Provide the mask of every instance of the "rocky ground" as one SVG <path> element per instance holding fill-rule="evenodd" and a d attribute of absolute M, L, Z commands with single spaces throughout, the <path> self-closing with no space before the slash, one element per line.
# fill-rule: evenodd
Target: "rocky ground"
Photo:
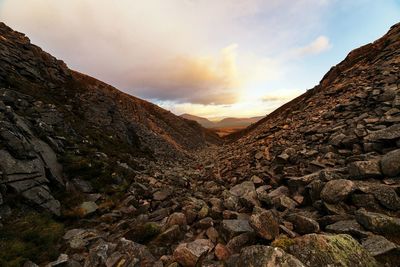
<path fill-rule="evenodd" d="M 0 235 L 0 260 L 4 266 L 66 266 L 70 267 L 191 266 L 399 266 L 400 258 L 400 60 L 400 25 L 395 25 L 387 35 L 373 43 L 351 52 L 347 58 L 328 72 L 319 85 L 271 114 L 251 128 L 229 137 L 230 142 L 223 145 L 210 144 L 197 147 L 174 139 L 187 134 L 167 128 L 154 119 L 153 130 L 170 132 L 167 143 L 159 138 L 145 139 L 151 132 L 137 131 L 140 136 L 135 151 L 124 150 L 116 143 L 82 130 L 73 123 L 74 115 L 44 99 L 38 100 L 31 94 L 5 82 L 1 90 L 0 161 L 2 174 L 0 206 L 3 226 Z M 155 146 L 143 150 L 141 139 L 144 143 L 159 139 L 162 149 L 154 153 Z M 161 153 L 171 146 L 178 147 L 172 156 Z M 34 210 L 52 212 L 52 216 L 45 217 Z M 107 125 L 124 127 L 113 118 Z M 82 106 L 92 114 L 85 96 Z M 197 140 L 214 139 L 205 133 Z M 124 131 L 121 143 L 130 131 Z M 102 125 L 97 120 L 88 125 Z M 176 127 L 188 123 L 180 120 Z"/>

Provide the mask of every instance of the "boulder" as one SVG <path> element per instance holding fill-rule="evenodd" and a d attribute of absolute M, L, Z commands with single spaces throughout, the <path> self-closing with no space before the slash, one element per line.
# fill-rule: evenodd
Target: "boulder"
<path fill-rule="evenodd" d="M 368 232 L 366 232 L 356 220 L 346 220 L 342 221 L 339 221 L 335 223 L 328 225 L 325 229 L 327 232 L 339 234 L 347 234 L 358 237 L 364 237 L 368 236 Z"/>
<path fill-rule="evenodd" d="M 327 182 L 322 190 L 320 195 L 322 200 L 323 200 L 329 203 L 334 204 L 344 201 L 353 191 L 355 188 L 354 189 L 354 184 L 352 181 L 343 179 L 337 179 L 339 180 L 334 180 Z"/>
<path fill-rule="evenodd" d="M 400 219 L 379 213 L 373 212 L 369 212 L 364 209 L 358 209 L 355 214 L 357 222 L 367 229 L 375 233 L 386 235 L 392 235 L 396 236 L 400 235 Z"/>
<path fill-rule="evenodd" d="M 400 175 L 400 149 L 398 149 L 388 153 L 383 156 L 380 162 L 381 170 L 382 168 L 382 173 L 386 176 L 390 177 L 394 177 Z"/>
<path fill-rule="evenodd" d="M 313 234 L 310 234 L 292 239 L 287 238 L 283 241 L 277 240 L 273 244 L 278 245 L 286 251 L 291 254 L 310 267 L 332 266 L 339 267 L 346 267 L 350 266 L 355 267 L 378 267 L 379 265 L 375 259 L 354 239 L 349 235 L 343 234 L 335 235 Z"/>
<path fill-rule="evenodd" d="M 260 206 L 260 204 L 257 197 L 257 193 L 253 182 L 249 181 L 246 181 L 231 188 L 229 191 L 232 195 L 238 197 L 241 204 L 246 207 Z"/>
<path fill-rule="evenodd" d="M 174 260 L 184 267 L 190 267 L 201 266 L 201 263 L 206 256 L 208 252 L 212 250 L 214 246 L 213 246 L 212 242 L 206 239 L 198 239 L 194 241 L 189 243 L 183 243 L 178 246 L 173 253 Z"/>
<path fill-rule="evenodd" d="M 400 124 L 395 124 L 391 126 L 377 131 L 370 132 L 365 138 L 365 140 L 372 142 L 383 141 L 392 140 L 400 138 Z"/>
<path fill-rule="evenodd" d="M 297 233 L 302 234 L 317 233 L 321 230 L 320 229 L 318 222 L 311 218 L 297 214 L 291 214 L 285 217 L 288 221 L 292 223 L 294 227 L 294 229 Z"/>
<path fill-rule="evenodd" d="M 246 267 L 268 267 L 272 266 L 277 267 L 305 267 L 305 265 L 298 259 L 279 248 L 269 246 L 257 245 L 253 245 L 245 248 L 241 250 L 237 266 Z"/>
<path fill-rule="evenodd" d="M 385 266 L 397 266 L 400 261 L 400 250 L 398 246 L 384 237 L 379 235 L 372 235 L 362 240 L 362 246 L 373 256 L 380 262 Z"/>
<path fill-rule="evenodd" d="M 278 236 L 279 232 L 279 224 L 277 219 L 271 211 L 262 211 L 262 212 L 255 214 L 253 214 L 250 218 L 249 223 L 251 227 L 255 230 L 256 234 L 267 240 L 273 240 Z"/>
<path fill-rule="evenodd" d="M 352 178 L 359 179 L 374 178 L 381 177 L 382 175 L 379 162 L 378 160 L 370 160 L 368 161 L 357 161 L 353 162 L 348 165 L 348 169 L 349 173 Z"/>
<path fill-rule="evenodd" d="M 221 224 L 222 232 L 223 235 L 226 241 L 227 241 L 234 237 L 243 233 L 253 232 L 253 230 L 251 226 L 250 225 L 248 220 L 239 219 L 235 219 L 233 220 L 223 220 Z"/>

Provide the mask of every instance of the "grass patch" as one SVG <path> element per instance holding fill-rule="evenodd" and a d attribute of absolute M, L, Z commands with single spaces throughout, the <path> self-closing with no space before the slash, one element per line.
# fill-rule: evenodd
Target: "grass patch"
<path fill-rule="evenodd" d="M 64 226 L 50 217 L 52 216 L 45 214 L 40 214 L 35 212 L 31 212 L 22 216 L 16 216 L 17 218 L 7 222 L 0 230 L 0 266 L 18 267 L 23 265 L 26 261 L 30 260 L 36 263 L 43 263 L 57 259 L 60 253 L 58 245 L 64 232 Z"/>

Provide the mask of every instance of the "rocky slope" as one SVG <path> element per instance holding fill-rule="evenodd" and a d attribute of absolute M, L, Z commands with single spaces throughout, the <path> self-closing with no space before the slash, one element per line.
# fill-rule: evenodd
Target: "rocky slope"
<path fill-rule="evenodd" d="M 0 107 L 1 111 L 0 132 L 0 165 L 3 172 L 2 185 L 8 188 L 32 202 L 58 214 L 60 206 L 50 193 L 48 185 L 51 183 L 60 187 L 64 187 L 66 181 L 63 176 L 61 166 L 56 159 L 73 154 L 82 153 L 80 144 L 90 150 L 91 157 L 101 153 L 103 157 L 114 156 L 118 160 L 124 160 L 123 153 L 128 153 L 131 160 L 142 158 L 149 160 L 173 160 L 187 157 L 189 151 L 206 146 L 207 142 L 218 142 L 218 138 L 195 123 L 181 118 L 148 102 L 123 93 L 108 85 L 88 76 L 69 70 L 65 64 L 30 43 L 29 39 L 22 34 L 16 32 L 0 23 L 0 90 L 1 98 Z M 7 199 L 8 192 L 2 192 Z"/>
<path fill-rule="evenodd" d="M 174 117 L 151 104 L 123 94 L 96 80 L 68 70 L 63 64 L 28 43 L 27 39 L 2 25 L 0 69 L 2 89 L 0 162 L 3 175 L 1 189 L 5 200 L 1 208 L 3 225 L 0 234 L 0 266 L 38 266 L 99 266 L 115 267 L 140 266 L 292 266 L 398 266 L 400 238 L 400 168 L 400 92 L 399 87 L 400 49 L 400 23 L 377 41 L 351 52 L 345 60 L 328 72 L 319 85 L 274 112 L 258 123 L 231 137 L 232 142 L 223 146 L 213 146 L 190 152 L 215 138 L 188 121 Z M 33 202 L 61 216 L 46 216 L 32 211 Z M 189 140 L 191 129 L 201 133 Z M 181 160 L 181 153 L 191 156 Z"/>

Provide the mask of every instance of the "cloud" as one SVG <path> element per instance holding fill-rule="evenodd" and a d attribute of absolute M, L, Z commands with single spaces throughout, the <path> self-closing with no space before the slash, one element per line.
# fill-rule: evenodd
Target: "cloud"
<path fill-rule="evenodd" d="M 294 49 L 292 53 L 293 56 L 302 57 L 309 55 L 315 55 L 323 52 L 329 50 L 332 46 L 328 37 L 324 36 L 320 36 L 307 45 L 299 48 Z"/>
<path fill-rule="evenodd" d="M 297 89 L 289 89 L 285 90 L 280 90 L 277 92 L 272 92 L 265 95 L 261 98 L 263 102 L 278 102 L 281 104 L 285 103 L 286 102 L 295 98 L 305 92 L 303 91 L 305 90 Z"/>
<path fill-rule="evenodd" d="M 230 104 L 236 102 L 237 98 L 237 90 L 242 87 L 244 81 L 240 76 L 244 74 L 239 72 L 237 62 L 237 45 L 233 44 L 221 50 L 219 55 L 212 57 L 179 56 L 160 65 L 149 68 L 143 68 L 132 73 L 127 81 L 127 85 L 131 85 L 136 88 L 136 92 L 147 98 L 161 100 L 174 100 L 177 102 L 187 102 L 203 104 Z"/>
<path fill-rule="evenodd" d="M 10 26 L 28 35 L 34 43 L 66 62 L 70 67 L 93 76 L 111 84 L 126 92 L 143 98 L 161 101 L 169 100 L 177 103 L 218 104 L 231 104 L 239 101 L 250 85 L 276 79 L 282 71 L 276 55 L 290 51 L 321 26 L 322 11 L 329 8 L 329 0 L 245 0 L 152 0 L 144 1 L 122 0 L 115 1 L 105 0 L 3 0 L 0 4 L 0 19 Z M 324 44 L 322 39 L 299 52 L 322 51 Z"/>

